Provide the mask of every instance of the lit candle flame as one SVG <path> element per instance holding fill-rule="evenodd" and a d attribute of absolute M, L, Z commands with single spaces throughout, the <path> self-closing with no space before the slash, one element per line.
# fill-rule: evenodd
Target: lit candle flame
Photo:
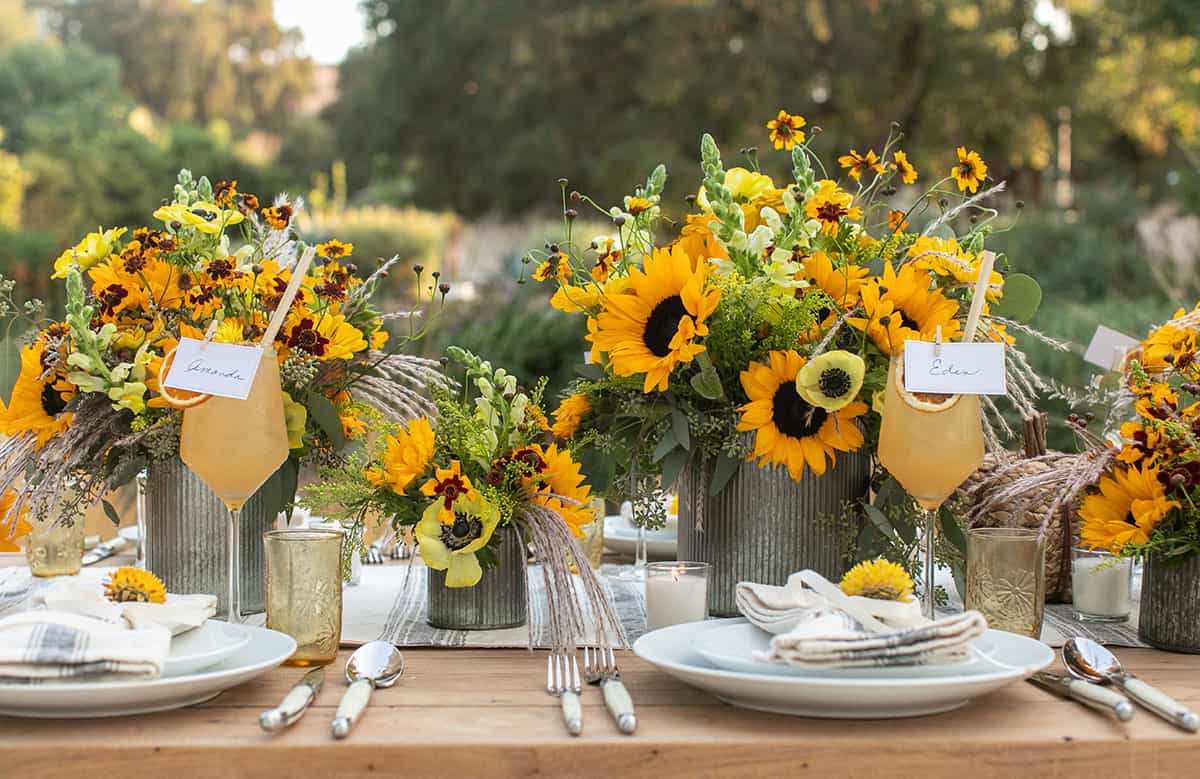
<path fill-rule="evenodd" d="M 673 580 L 678 581 L 680 576 L 684 575 L 686 571 L 685 566 L 681 563 L 680 563 L 673 567 L 671 572 L 672 574 Z"/>

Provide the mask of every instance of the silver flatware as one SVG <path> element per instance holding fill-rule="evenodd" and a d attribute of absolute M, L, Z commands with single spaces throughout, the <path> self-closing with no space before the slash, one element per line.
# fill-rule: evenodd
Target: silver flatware
<path fill-rule="evenodd" d="M 566 728 L 572 736 L 581 735 L 583 728 L 583 712 L 579 696 L 581 684 L 577 657 L 563 652 L 552 652 L 548 657 L 547 684 L 547 693 L 559 698 Z"/>
<path fill-rule="evenodd" d="M 1124 692 L 1133 700 L 1169 722 L 1186 731 L 1195 732 L 1200 728 L 1200 717 L 1172 698 L 1125 670 L 1114 654 L 1095 641 L 1082 637 L 1074 637 L 1066 642 L 1062 650 L 1063 661 L 1070 673 L 1078 678 L 1097 683 L 1109 682 Z"/>
<path fill-rule="evenodd" d="M 91 565 L 113 556 L 125 546 L 126 542 L 124 538 L 117 536 L 109 541 L 98 544 L 91 550 L 85 553 L 81 559 L 82 565 L 86 566 Z"/>
<path fill-rule="evenodd" d="M 259 723 L 263 731 L 276 732 L 284 729 L 300 719 L 308 707 L 318 695 L 323 685 L 324 677 L 324 668 L 317 668 L 308 672 L 289 692 L 277 707 L 260 714 Z"/>
<path fill-rule="evenodd" d="M 398 681 L 404 670 L 404 658 L 400 651 L 390 643 L 382 641 L 373 641 L 360 646 L 349 658 L 345 671 L 345 676 L 350 685 L 340 700 L 332 725 L 333 736 L 338 739 L 345 738 L 366 709 L 373 689 L 390 687 Z"/>
<path fill-rule="evenodd" d="M 605 704 L 619 730 L 626 734 L 633 734 L 637 725 L 632 698 L 621 679 L 614 652 L 611 647 L 591 649 L 584 647 L 584 675 L 590 685 L 599 686 L 602 692 Z"/>
<path fill-rule="evenodd" d="M 1027 680 L 1038 687 L 1062 698 L 1076 701 L 1090 708 L 1109 713 L 1122 722 L 1130 720 L 1134 714 L 1134 707 L 1125 697 L 1110 689 L 1074 677 L 1046 672 L 1037 672 Z"/>
<path fill-rule="evenodd" d="M 382 564 L 384 561 L 382 550 L 385 543 L 381 540 L 377 540 L 368 546 L 363 553 L 363 560 L 364 564 L 373 565 Z"/>

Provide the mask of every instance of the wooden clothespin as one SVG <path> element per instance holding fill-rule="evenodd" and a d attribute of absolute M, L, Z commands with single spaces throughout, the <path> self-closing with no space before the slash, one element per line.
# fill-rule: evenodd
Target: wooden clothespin
<path fill-rule="evenodd" d="M 939 323 L 936 328 L 934 347 L 934 354 L 935 358 L 940 358 L 941 354 L 943 341 L 942 327 Z"/>
<path fill-rule="evenodd" d="M 209 344 L 213 342 L 220 323 L 219 320 L 214 318 L 208 326 L 203 338 L 204 346 L 201 347 L 201 351 Z"/>

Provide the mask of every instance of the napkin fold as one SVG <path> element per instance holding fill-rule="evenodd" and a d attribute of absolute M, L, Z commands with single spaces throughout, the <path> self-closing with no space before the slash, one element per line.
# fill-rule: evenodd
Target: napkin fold
<path fill-rule="evenodd" d="M 137 678 L 153 678 L 160 675 L 170 651 L 171 634 L 165 627 L 158 625 L 137 629 L 84 615 L 46 610 L 21 612 L 0 620 L 0 679 L 39 681 L 110 675 Z"/>
<path fill-rule="evenodd" d="M 35 603 L 39 602 L 49 610 L 85 616 L 111 623 L 141 629 L 157 626 L 166 628 L 171 636 L 178 635 L 198 627 L 216 614 L 217 596 L 205 594 L 167 594 L 165 603 L 115 603 L 108 600 L 93 586 L 76 580 L 64 578 L 51 583 L 35 597 Z"/>
<path fill-rule="evenodd" d="M 960 662 L 968 659 L 970 642 L 988 629 L 985 619 L 976 610 L 931 621 L 924 618 L 916 601 L 900 602 L 845 595 L 839 588 L 811 570 L 795 573 L 784 587 L 744 582 L 737 585 L 736 600 L 739 610 L 753 625 L 773 634 L 768 651 L 754 653 L 757 659 L 802 667 L 876 667 Z"/>

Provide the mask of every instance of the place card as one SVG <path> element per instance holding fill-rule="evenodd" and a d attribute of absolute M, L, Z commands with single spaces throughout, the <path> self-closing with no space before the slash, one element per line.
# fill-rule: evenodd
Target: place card
<path fill-rule="evenodd" d="M 1003 395 L 1007 393 L 1004 344 L 996 342 L 948 342 L 940 344 L 910 340 L 904 344 L 904 369 L 905 389 L 909 392 L 946 394 Z"/>
<path fill-rule="evenodd" d="M 241 400 L 245 400 L 249 396 L 262 355 L 262 347 L 219 343 L 189 338 L 182 338 L 175 352 L 171 367 L 163 382 L 167 388 L 185 390 Z"/>
<path fill-rule="evenodd" d="M 1103 325 L 1098 325 L 1084 356 L 1085 361 L 1106 371 L 1117 370 L 1128 353 L 1139 346 L 1140 342 L 1136 339 Z"/>

